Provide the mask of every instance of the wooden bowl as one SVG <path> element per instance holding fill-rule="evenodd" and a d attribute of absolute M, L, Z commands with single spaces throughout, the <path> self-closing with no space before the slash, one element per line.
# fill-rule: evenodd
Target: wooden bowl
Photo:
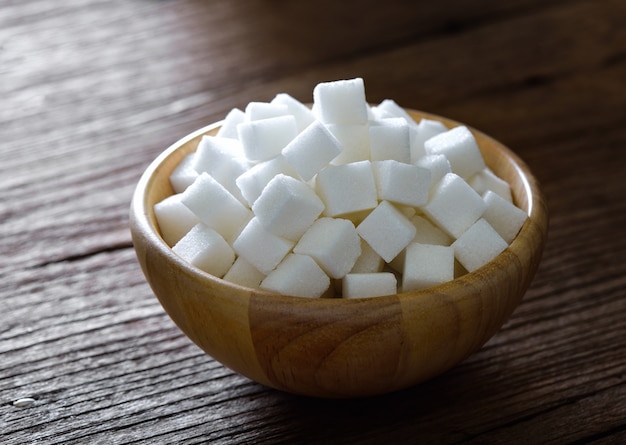
<path fill-rule="evenodd" d="M 325 298 L 313 299 L 280 295 L 242 287 L 207 274 L 179 258 L 161 238 L 153 211 L 153 205 L 173 193 L 168 176 L 185 155 L 195 150 L 202 135 L 216 133 L 220 122 L 201 129 L 180 140 L 164 152 L 149 166 L 137 185 L 130 210 L 132 238 L 141 267 L 154 292 L 169 315 L 185 334 L 212 357 L 237 372 L 262 384 L 292 393 L 329 398 L 359 397 L 385 393 L 408 387 L 433 377 L 456 365 L 481 347 L 506 321 L 525 293 L 539 264 L 547 232 L 548 220 L 546 202 L 537 182 L 525 164 L 511 151 L 490 137 L 473 130 L 487 164 L 496 174 L 510 183 L 516 204 L 528 212 L 529 217 L 511 246 L 485 266 L 450 282 L 427 289 L 382 297 L 357 299 Z M 422 118 L 437 119 L 450 128 L 460 124 L 451 120 L 412 110 L 407 111 L 418 121 Z"/>

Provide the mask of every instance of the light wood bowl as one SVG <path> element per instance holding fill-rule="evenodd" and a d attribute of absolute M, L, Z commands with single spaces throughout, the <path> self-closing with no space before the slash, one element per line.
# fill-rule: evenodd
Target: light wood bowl
<path fill-rule="evenodd" d="M 149 283 L 167 313 L 188 337 L 211 356 L 233 370 L 262 384 L 288 392 L 319 397 L 342 398 L 376 395 L 409 387 L 446 371 L 476 351 L 499 330 L 523 297 L 538 267 L 547 233 L 548 217 L 545 199 L 536 180 L 526 165 L 511 151 L 490 137 L 473 130 L 487 164 L 496 174 L 510 183 L 516 204 L 528 212 L 529 218 L 510 247 L 485 266 L 450 282 L 427 289 L 382 297 L 358 299 L 324 298 L 313 299 L 280 295 L 246 288 L 224 281 L 195 268 L 174 254 L 160 236 L 152 205 L 173 193 L 169 180 L 170 173 L 185 155 L 195 150 L 202 135 L 215 133 L 220 126 L 219 122 L 196 131 L 176 143 L 160 155 L 148 168 L 137 185 L 130 210 L 131 232 L 138 259 Z M 460 124 L 451 120 L 412 110 L 406 110 L 418 121 L 422 118 L 437 119 L 450 128 Z"/>

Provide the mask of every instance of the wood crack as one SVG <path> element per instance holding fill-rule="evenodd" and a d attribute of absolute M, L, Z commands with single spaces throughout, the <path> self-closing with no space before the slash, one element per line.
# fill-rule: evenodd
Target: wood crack
<path fill-rule="evenodd" d="M 85 252 L 68 255 L 64 257 L 43 262 L 32 265 L 27 268 L 32 269 L 41 269 L 55 264 L 77 262 L 102 254 L 111 253 L 128 249 L 133 247 L 132 241 L 116 243 L 105 248 L 101 248 Z"/>

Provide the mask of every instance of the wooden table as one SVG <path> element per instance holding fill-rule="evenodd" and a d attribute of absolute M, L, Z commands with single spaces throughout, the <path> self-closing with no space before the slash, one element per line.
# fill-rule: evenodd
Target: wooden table
<path fill-rule="evenodd" d="M 0 443 L 16 444 L 207 443 L 626 443 L 626 31 L 626 4 L 623 0 L 559 1 L 528 0 L 337 2 L 150 0 L 68 0 L 63 2 L 4 0 L 0 7 Z M 501 140 L 524 159 L 542 183 L 552 212 L 549 238 L 539 272 L 524 299 L 507 324 L 483 349 L 444 375 L 408 390 L 369 399 L 335 401 L 298 397 L 262 387 L 220 365 L 191 343 L 168 318 L 143 278 L 131 244 L 127 218 L 131 194 L 142 171 L 167 146 L 193 130 L 223 117 L 229 110 L 285 92 L 308 102 L 316 82 L 363 76 L 368 99 L 374 103 L 390 97 L 402 105 L 443 115 L 466 123 Z"/>

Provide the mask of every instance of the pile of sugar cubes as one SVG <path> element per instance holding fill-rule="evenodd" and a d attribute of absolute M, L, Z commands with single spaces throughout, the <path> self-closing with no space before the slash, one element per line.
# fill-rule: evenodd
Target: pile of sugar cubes
<path fill-rule="evenodd" d="M 162 237 L 179 256 L 206 272 L 242 286 L 296 296 L 375 297 L 426 288 L 478 269 L 508 247 L 528 216 L 513 204 L 510 185 L 487 168 L 473 134 L 464 126 L 448 129 L 441 122 L 424 118 L 418 123 L 392 99 L 373 106 L 366 102 L 363 78 L 320 83 L 314 88 L 312 109 L 287 94 L 279 94 L 270 102 L 250 102 L 244 110 L 232 109 L 215 135 L 203 136 L 195 152 L 186 156 L 169 177 L 175 193 L 153 206 Z"/>

